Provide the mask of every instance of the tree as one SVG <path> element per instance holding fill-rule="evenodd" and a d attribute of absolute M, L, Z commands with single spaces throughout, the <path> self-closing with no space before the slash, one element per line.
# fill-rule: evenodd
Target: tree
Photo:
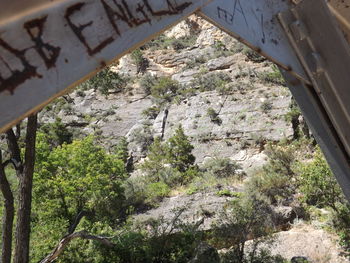
<path fill-rule="evenodd" d="M 121 137 L 118 143 L 115 148 L 115 150 L 116 158 L 122 160 L 126 164 L 129 156 L 128 151 L 128 143 L 126 137 Z"/>
<path fill-rule="evenodd" d="M 147 58 L 144 57 L 142 52 L 140 49 L 136 49 L 131 53 L 131 57 L 137 68 L 137 75 L 138 73 L 142 73 L 142 74 L 146 72 L 148 65 L 149 67 L 149 62 Z"/>
<path fill-rule="evenodd" d="M 345 199 L 343 194 L 335 178 L 322 154 L 320 150 L 321 149 L 317 149 L 313 161 L 309 163 L 302 165 L 300 170 L 299 183 L 300 186 L 299 189 L 303 195 L 303 198 L 306 203 L 320 207 L 331 207 L 334 211 L 338 212 L 338 204 L 344 203 Z"/>
<path fill-rule="evenodd" d="M 148 154 L 147 156 L 147 160 L 142 164 L 141 169 L 147 173 L 150 177 L 156 179 L 154 180 L 159 181 L 158 174 L 164 167 L 168 161 L 167 158 L 167 154 L 168 150 L 166 145 L 162 143 L 161 139 L 160 137 L 156 137 L 153 142 L 149 148 Z"/>
<path fill-rule="evenodd" d="M 350 206 L 345 197 L 339 185 L 329 167 L 319 148 L 317 148 L 313 161 L 308 163 L 302 164 L 299 170 L 299 176 L 298 180 L 299 186 L 299 190 L 302 195 L 302 199 L 306 204 L 315 206 L 321 208 L 330 208 L 333 213 L 332 222 L 340 238 L 340 243 L 344 249 L 350 251 Z"/>
<path fill-rule="evenodd" d="M 75 141 L 71 144 L 65 144 L 52 150 L 45 159 L 39 160 L 36 171 L 35 201 L 37 210 L 44 207 L 45 213 L 51 217 L 59 216 L 63 217 L 72 224 L 78 214 L 82 211 L 89 211 L 95 214 L 100 212 L 100 210 L 108 210 L 112 206 L 120 208 L 123 197 L 121 185 L 121 181 L 126 177 L 123 161 L 117 158 L 113 155 L 108 154 L 100 147 L 93 144 L 93 137 L 90 136 L 80 141 Z M 114 214 L 114 211 L 109 212 Z M 44 147 L 39 144 L 38 146 Z"/>
<path fill-rule="evenodd" d="M 248 182 L 247 187 L 250 192 L 257 192 L 267 197 L 273 204 L 277 204 L 280 200 L 288 200 L 295 192 L 296 186 L 293 180 L 291 180 L 295 175 L 294 166 L 296 165 L 295 154 L 295 147 L 292 145 L 288 146 L 278 145 L 268 145 L 265 152 L 269 158 L 268 163 L 263 166 L 262 169 L 253 175 Z"/>
<path fill-rule="evenodd" d="M 56 118 L 55 122 L 46 124 L 40 127 L 40 131 L 46 135 L 45 137 L 47 141 L 51 146 L 53 148 L 63 144 L 64 143 L 71 143 L 73 138 L 73 133 L 67 129 L 66 125 L 64 124 L 60 118 Z"/>
<path fill-rule="evenodd" d="M 126 176 L 124 162 L 112 154 L 107 154 L 104 149 L 94 144 L 93 137 L 89 136 L 80 141 L 74 141 L 70 144 L 64 144 L 50 151 L 45 139 L 45 134 L 38 134 L 38 158 L 35 175 L 34 201 L 34 211 L 37 217 L 33 219 L 42 227 L 36 230 L 35 242 L 37 247 L 44 248 L 46 252 L 42 251 L 34 251 L 34 258 L 39 259 L 60 239 L 61 244 L 67 244 L 76 238 L 97 240 L 96 235 L 90 234 L 95 224 L 116 226 L 123 215 L 123 208 L 124 192 L 121 184 Z M 55 228 L 54 233 L 48 234 L 43 231 L 43 227 L 50 233 L 50 226 Z M 79 224 L 84 230 L 75 232 Z"/>
<path fill-rule="evenodd" d="M 165 142 L 162 143 L 161 138 L 156 138 L 153 143 L 150 147 L 147 159 L 141 167 L 150 177 L 157 181 L 160 181 L 160 176 L 168 166 L 174 170 L 183 174 L 184 176 L 186 172 L 189 172 L 194 167 L 195 157 L 192 153 L 193 148 L 181 125 L 176 130 L 174 135 Z"/>
<path fill-rule="evenodd" d="M 35 159 L 35 151 L 37 124 L 37 114 L 28 117 L 23 151 L 21 151 L 19 142 L 21 138 L 21 126 L 17 125 L 16 134 L 13 129 L 9 129 L 6 133 L 7 144 L 9 153 L 9 159 L 3 163 L 0 157 L 0 186 L 5 202 L 5 212 L 3 216 L 2 251 L 2 262 L 7 263 L 11 262 L 12 248 L 12 243 L 14 212 L 14 201 L 13 192 L 6 176 L 5 167 L 10 164 L 14 166 L 18 180 L 18 207 L 16 217 L 17 217 L 15 237 L 14 263 L 25 263 L 29 262 L 30 231 L 31 214 L 33 178 Z"/>
<path fill-rule="evenodd" d="M 183 129 L 181 125 L 180 125 L 173 136 L 169 139 L 167 144 L 168 148 L 167 158 L 169 163 L 172 167 L 177 169 L 181 172 L 185 172 L 188 169 L 193 165 L 195 161 L 195 156 L 191 153 L 194 148 L 191 144 L 188 138 L 185 134 Z"/>
<path fill-rule="evenodd" d="M 273 262 L 271 261 L 255 261 L 257 257 L 260 257 L 262 253 L 258 248 L 259 244 L 267 240 L 272 232 L 274 226 L 271 216 L 271 209 L 268 203 L 261 196 L 255 195 L 250 195 L 246 194 L 234 200 L 226 209 L 221 216 L 214 232 L 214 239 L 220 246 L 223 241 L 226 247 L 229 241 L 232 246 L 231 251 L 224 262 L 236 263 L 257 262 Z M 249 240 L 254 240 L 250 250 L 247 254 L 246 243 Z M 272 261 L 275 262 L 283 262 L 281 261 Z"/>
<path fill-rule="evenodd" d="M 37 115 L 33 115 L 28 118 L 25 143 L 25 148 L 24 157 L 23 168 L 20 167 L 17 174 L 19 179 L 18 208 L 17 214 L 16 233 L 16 237 L 14 263 L 24 263 L 29 262 L 30 230 L 31 213 L 32 197 L 32 192 L 34 168 L 35 162 L 35 146 L 36 142 L 37 120 Z M 8 136 L 10 141 L 14 142 L 13 136 Z"/>
<path fill-rule="evenodd" d="M 0 149 L 0 189 L 3 195 L 4 199 L 4 209 L 5 209 L 2 222 L 2 251 L 1 262 L 6 263 L 11 263 L 12 243 L 12 236 L 14 216 L 15 211 L 14 204 L 14 199 L 10 184 L 6 176 L 5 170 L 5 166 L 2 161 L 2 154 Z"/>
<path fill-rule="evenodd" d="M 176 81 L 168 77 L 162 77 L 158 79 L 158 80 L 151 88 L 151 95 L 155 98 L 160 100 L 161 101 L 160 105 L 164 102 L 170 102 L 172 99 L 180 89 L 181 88 L 180 84 Z"/>

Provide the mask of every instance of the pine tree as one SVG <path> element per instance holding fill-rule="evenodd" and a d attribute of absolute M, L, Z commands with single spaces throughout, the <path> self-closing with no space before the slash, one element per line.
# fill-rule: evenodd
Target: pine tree
<path fill-rule="evenodd" d="M 176 130 L 174 135 L 168 140 L 167 147 L 167 155 L 168 163 L 174 168 L 181 172 L 185 172 L 193 165 L 195 161 L 195 156 L 191 153 L 194 148 L 191 144 L 188 138 L 185 134 L 181 124 L 177 130 Z"/>

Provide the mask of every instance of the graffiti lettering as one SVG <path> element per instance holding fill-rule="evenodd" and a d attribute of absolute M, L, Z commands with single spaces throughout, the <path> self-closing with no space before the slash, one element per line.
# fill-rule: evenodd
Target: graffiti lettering
<path fill-rule="evenodd" d="M 130 28 L 141 25 L 147 23 L 151 24 L 151 17 L 158 17 L 168 15 L 175 15 L 181 13 L 188 7 L 193 4 L 190 2 L 186 2 L 180 5 L 173 3 L 169 0 L 166 1 L 166 8 L 157 10 L 150 4 L 149 0 L 143 0 L 138 3 L 136 7 L 136 12 L 132 12 L 128 4 L 125 0 L 120 1 L 119 3 L 115 0 L 108 2 L 105 0 L 100 0 L 106 12 L 107 16 L 115 31 L 120 37 L 121 31 L 117 23 L 119 21 L 121 21 L 128 25 Z"/>
<path fill-rule="evenodd" d="M 105 0 L 101 0 L 101 2 L 106 12 L 107 16 L 115 31 L 120 37 L 121 33 L 117 23 L 117 21 L 122 21 L 126 23 L 129 27 L 132 27 L 140 25 L 150 21 L 150 20 L 147 15 L 143 10 L 142 6 L 138 7 L 137 11 L 142 13 L 141 14 L 145 17 L 143 19 L 135 18 L 125 0 L 122 1 L 122 5 L 118 3 L 114 0 L 113 1 L 114 8 L 111 4 L 108 4 Z"/>
<path fill-rule="evenodd" d="M 27 49 L 19 50 L 12 47 L 0 37 L 0 47 L 1 47 L 12 55 L 19 60 L 23 69 L 12 69 L 10 65 L 6 61 L 3 57 L 0 57 L 1 60 L 5 65 L 11 74 L 8 78 L 4 77 L 0 75 L 0 92 L 7 90 L 13 93 L 14 89 L 18 86 L 23 83 L 28 79 L 36 77 L 41 77 L 37 72 L 37 68 L 32 65 L 28 61 L 25 56 Z"/>
<path fill-rule="evenodd" d="M 34 47 L 40 56 L 44 61 L 47 68 L 49 69 L 55 66 L 56 61 L 60 53 L 61 48 L 59 47 L 55 47 L 47 43 L 44 43 L 42 39 L 44 25 L 47 19 L 47 15 L 45 17 L 33 20 L 25 23 L 24 26 L 35 45 Z"/>
<path fill-rule="evenodd" d="M 171 1 L 170 0 L 166 0 L 167 4 L 167 9 L 155 11 L 149 3 L 149 0 L 143 0 L 144 3 L 147 8 L 152 15 L 153 16 L 173 15 L 174 15 L 182 12 L 192 4 L 191 2 L 186 2 L 181 5 L 177 5 L 176 3 L 171 3 Z"/>
<path fill-rule="evenodd" d="M 261 26 L 262 34 L 262 38 L 261 40 L 264 45 L 266 41 L 266 39 L 264 24 L 264 16 L 265 15 L 261 14 Z"/>
<path fill-rule="evenodd" d="M 218 15 L 219 18 L 225 20 L 226 22 L 227 23 L 231 25 L 234 23 L 235 17 L 238 11 L 243 17 L 248 28 L 248 22 L 247 20 L 242 6 L 240 0 L 232 0 L 233 2 L 233 8 L 232 12 L 226 10 L 221 7 L 217 7 Z"/>
<path fill-rule="evenodd" d="M 80 41 L 86 48 L 89 55 L 92 56 L 95 54 L 100 52 L 101 50 L 114 41 L 114 37 L 109 37 L 103 41 L 95 47 L 91 47 L 83 33 L 84 29 L 91 26 L 94 22 L 93 21 L 87 22 L 88 23 L 82 25 L 78 25 L 74 24 L 71 18 L 75 13 L 80 11 L 85 4 L 85 3 L 80 2 L 72 6 L 67 9 L 65 15 L 65 19 L 67 20 L 68 24 Z"/>
<path fill-rule="evenodd" d="M 85 48 L 88 55 L 93 56 L 100 52 L 115 41 L 125 33 L 128 28 L 134 28 L 144 24 L 152 24 L 153 21 L 159 21 L 161 16 L 168 16 L 180 14 L 194 3 L 191 1 L 182 1 L 180 5 L 178 0 L 165 0 L 161 1 L 141 0 L 136 1 L 120 0 L 98 0 L 100 1 L 81 1 L 69 6 L 62 10 L 66 25 L 80 43 Z M 2 36 L 0 36 L 0 92 L 8 90 L 12 93 L 19 86 L 29 79 L 43 77 L 37 72 L 42 65 L 48 70 L 57 67 L 59 57 L 66 46 L 54 44 L 50 38 L 46 39 L 45 30 L 47 24 L 55 20 L 50 21 L 50 15 L 41 15 L 40 17 L 24 22 L 22 25 L 29 38 L 25 41 L 29 41 L 24 48 L 15 48 Z M 88 10 L 87 2 L 93 5 L 100 5 L 98 8 L 102 9 L 102 15 L 98 20 L 94 17 L 88 17 L 89 12 L 84 12 Z M 103 26 L 110 26 L 111 31 L 106 30 L 102 33 L 109 34 L 103 37 L 90 34 L 102 27 L 97 23 L 104 23 L 100 21 L 106 22 Z M 39 55 L 35 56 L 28 51 L 33 51 Z M 66 63 L 68 63 L 68 58 L 63 58 Z"/>
<path fill-rule="evenodd" d="M 254 15 L 257 25 L 261 27 L 261 41 L 264 45 L 266 42 L 266 38 L 265 29 L 264 22 L 265 24 L 264 15 L 262 12 L 260 15 L 256 13 L 261 12 L 258 8 L 255 13 L 252 9 L 252 14 Z"/>

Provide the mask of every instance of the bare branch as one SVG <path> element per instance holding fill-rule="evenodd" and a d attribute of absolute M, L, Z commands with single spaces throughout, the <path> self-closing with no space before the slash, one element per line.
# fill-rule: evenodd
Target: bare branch
<path fill-rule="evenodd" d="M 50 263 L 55 261 L 63 252 L 69 243 L 73 240 L 78 238 L 90 240 L 97 241 L 108 247 L 114 247 L 114 245 L 109 239 L 109 238 L 90 234 L 85 231 L 80 231 L 68 235 L 62 238 L 59 243 L 53 251 L 46 257 L 42 260 L 41 259 L 40 263 Z"/>
<path fill-rule="evenodd" d="M 74 233 L 76 228 L 80 222 L 82 218 L 88 214 L 86 211 L 81 211 L 76 217 L 72 225 L 69 227 L 68 234 L 70 234 Z"/>

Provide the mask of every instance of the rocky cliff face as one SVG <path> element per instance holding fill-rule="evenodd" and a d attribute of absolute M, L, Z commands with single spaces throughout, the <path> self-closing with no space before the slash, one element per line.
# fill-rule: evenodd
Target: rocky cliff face
<path fill-rule="evenodd" d="M 81 87 L 63 99 L 50 106 L 50 111 L 42 111 L 40 118 L 47 123 L 58 117 L 68 126 L 76 130 L 77 137 L 93 133 L 101 138 L 101 142 L 108 148 L 113 147 L 123 137 L 127 137 L 130 153 L 136 163 L 146 157 L 147 144 L 157 135 L 166 139 L 173 135 L 175 128 L 182 125 L 186 134 L 190 137 L 197 163 L 201 164 L 214 157 L 227 157 L 239 163 L 245 173 L 249 174 L 266 163 L 267 158 L 264 152 L 264 147 L 267 142 L 276 142 L 293 136 L 292 124 L 287 120 L 286 115 L 290 110 L 291 96 L 273 65 L 213 26 L 196 17 L 191 17 L 164 34 L 157 45 L 151 44 L 142 50 L 142 59 L 148 62 L 141 72 L 133 55 L 127 55 L 111 68 L 128 82 L 122 88 L 103 94 L 95 87 L 82 89 Z M 211 223 L 215 220 L 215 216 L 204 216 L 205 213 L 214 214 L 232 197 L 220 197 L 213 193 L 199 193 L 189 196 L 182 194 L 168 198 L 157 208 L 137 217 L 137 219 L 170 215 L 172 210 L 184 206 L 190 209 L 184 214 L 186 220 L 204 220 L 204 228 L 209 229 Z M 143 81 L 150 76 L 157 77 L 169 77 L 177 83 L 180 90 L 173 92 L 171 99 L 165 103 L 159 103 L 159 98 L 152 97 L 144 86 Z M 280 243 L 294 242 L 296 233 L 292 234 L 279 234 Z M 294 218 L 289 213 L 290 209 L 286 208 L 282 211 L 276 211 L 276 215 L 283 217 L 283 213 L 287 213 L 284 219 L 290 222 Z M 285 246 L 281 245 L 276 253 L 282 252 L 288 256 L 299 255 L 288 252 Z M 320 235 L 329 243 L 332 238 L 315 231 L 315 239 Z M 316 261 L 319 262 L 344 262 L 332 255 L 332 261 Z M 231 190 L 240 192 L 240 185 Z"/>
<path fill-rule="evenodd" d="M 268 141 L 276 141 L 292 135 L 291 124 L 285 121 L 284 115 L 288 112 L 291 98 L 289 91 L 283 86 L 274 83 L 274 79 L 267 79 L 275 71 L 270 63 L 259 58 L 254 60 L 250 58 L 251 53 L 235 40 L 211 25 L 197 18 L 193 17 L 165 33 L 165 36 L 181 39 L 195 34 L 193 45 L 180 49 L 169 48 L 161 50 L 143 50 L 144 56 L 149 62 L 145 73 L 138 74 L 136 65 L 130 55 L 123 57 L 114 68 L 116 72 L 129 78 L 129 83 L 126 89 L 106 96 L 92 89 L 84 91 L 77 90 L 68 96 L 69 106 L 63 102 L 54 106 L 56 114 L 50 116 L 47 112 L 42 115 L 43 121 L 51 121 L 58 116 L 69 126 L 82 128 L 82 134 L 97 133 L 107 138 L 106 146 L 112 146 L 123 136 L 127 136 L 136 161 L 145 156 L 144 148 L 138 144 L 135 134 L 145 133 L 144 136 L 162 135 L 166 138 L 170 137 L 175 127 L 181 124 L 195 147 L 194 154 L 198 163 L 202 163 L 205 159 L 215 157 L 228 157 L 241 163 L 244 169 L 254 168 L 254 165 L 261 165 L 264 161 L 263 144 Z M 192 89 L 191 93 L 161 108 L 158 114 L 151 119 L 141 113 L 155 104 L 154 99 L 143 91 L 139 81 L 146 74 L 159 77 L 168 76 L 177 81 L 187 89 Z M 209 108 L 216 113 L 218 122 L 212 120 L 208 113 Z M 198 89 L 198 79 L 207 83 L 208 87 Z"/>

